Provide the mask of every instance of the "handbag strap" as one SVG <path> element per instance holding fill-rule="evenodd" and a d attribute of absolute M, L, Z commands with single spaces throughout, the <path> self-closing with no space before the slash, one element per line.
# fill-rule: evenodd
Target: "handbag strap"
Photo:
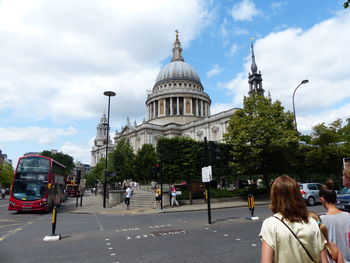
<path fill-rule="evenodd" d="M 284 221 L 279 218 L 275 216 L 273 216 L 285 225 L 290 231 L 293 235 L 298 241 L 305 251 L 309 257 L 312 262 L 315 262 L 312 257 L 308 251 L 302 243 L 291 229 Z"/>

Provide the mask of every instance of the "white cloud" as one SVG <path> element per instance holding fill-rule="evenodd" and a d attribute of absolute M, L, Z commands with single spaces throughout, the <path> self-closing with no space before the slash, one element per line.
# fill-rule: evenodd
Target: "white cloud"
<path fill-rule="evenodd" d="M 217 64 L 216 63 L 208 73 L 207 71 L 207 77 L 209 78 L 222 72 L 224 70 Z"/>
<path fill-rule="evenodd" d="M 233 104 L 228 103 L 224 104 L 226 103 L 217 103 L 213 105 L 211 105 L 211 114 L 214 115 L 221 112 L 226 111 L 233 108 L 232 105 Z"/>
<path fill-rule="evenodd" d="M 239 49 L 239 46 L 237 44 L 233 44 L 230 49 L 230 51 L 226 54 L 231 57 L 232 57 L 236 55 Z"/>
<path fill-rule="evenodd" d="M 69 136 L 77 134 L 77 129 L 73 127 L 69 127 L 65 129 L 59 128 L 48 128 L 36 127 L 32 126 L 30 127 L 5 127 L 7 128 L 0 127 L 0 142 L 16 142 L 20 141 L 31 142 L 36 142 L 42 144 L 48 144 L 54 142 L 58 137 L 65 136 Z"/>
<path fill-rule="evenodd" d="M 242 28 L 235 28 L 234 30 L 234 34 L 237 35 L 248 35 L 249 33 L 250 32 L 246 29 Z"/>
<path fill-rule="evenodd" d="M 277 14 L 283 11 L 285 6 L 287 5 L 287 1 L 281 1 L 277 2 L 272 2 L 271 5 L 271 9 L 274 14 Z"/>
<path fill-rule="evenodd" d="M 234 20 L 239 21 L 252 21 L 253 17 L 258 15 L 260 12 L 256 7 L 252 0 L 244 0 L 238 4 L 234 5 L 231 11 L 231 14 Z"/>
<path fill-rule="evenodd" d="M 71 142 L 65 142 L 60 149 L 62 152 L 71 156 L 74 156 L 75 162 L 78 161 L 79 161 L 83 163 L 89 163 L 91 158 L 91 153 L 90 155 L 91 147 L 92 146 L 86 145 L 77 145 Z"/>
<path fill-rule="evenodd" d="M 156 76 L 160 69 L 159 62 L 171 54 L 171 46 L 175 37 L 174 29 L 180 30 L 180 39 L 183 47 L 188 46 L 191 40 L 196 37 L 212 18 L 206 8 L 206 1 L 187 0 L 182 4 L 175 0 L 161 1 L 152 0 L 146 1 L 81 1 L 56 0 L 52 1 L 38 0 L 28 2 L 23 0 L 5 0 L 0 2 L 0 51 L 1 63 L 7 67 L 0 67 L 0 94 L 7 94 L 0 97 L 0 109 L 11 111 L 15 119 L 31 119 L 35 121 L 51 118 L 57 121 L 85 119 L 98 116 L 105 107 L 105 97 L 101 94 L 108 89 L 116 91 L 115 105 L 112 109 L 118 117 L 127 112 L 136 115 L 144 115 L 145 91 L 153 86 Z M 126 98 L 133 100 L 125 103 Z"/>
<path fill-rule="evenodd" d="M 295 94 L 295 101 L 299 128 L 305 132 L 310 131 L 311 127 L 315 125 L 322 120 L 328 119 L 345 118 L 349 117 L 349 111 L 339 109 L 338 105 L 350 100 L 350 79 L 347 65 L 350 58 L 348 47 L 350 40 L 350 34 L 344 34 L 344 29 L 350 27 L 350 18 L 347 12 L 342 12 L 335 17 L 318 24 L 307 30 L 291 28 L 279 32 L 271 33 L 265 37 L 256 41 L 255 50 L 256 62 L 263 75 L 263 86 L 266 92 L 269 90 L 273 99 L 281 100 L 286 109 L 292 111 L 292 94 L 297 85 L 304 79 L 310 79 L 309 83 L 300 87 Z M 247 75 L 250 69 L 251 60 L 250 55 L 246 57 L 245 71 L 238 74 L 233 80 L 226 84 L 226 88 L 232 91 L 235 95 L 233 105 L 240 106 L 242 102 L 242 97 L 248 93 Z"/>

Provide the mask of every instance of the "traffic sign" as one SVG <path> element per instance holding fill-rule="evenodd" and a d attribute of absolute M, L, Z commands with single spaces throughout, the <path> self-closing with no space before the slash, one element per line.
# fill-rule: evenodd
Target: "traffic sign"
<path fill-rule="evenodd" d="M 202 170 L 202 182 L 210 182 L 212 179 L 212 166 L 206 166 L 208 167 L 203 167 Z"/>

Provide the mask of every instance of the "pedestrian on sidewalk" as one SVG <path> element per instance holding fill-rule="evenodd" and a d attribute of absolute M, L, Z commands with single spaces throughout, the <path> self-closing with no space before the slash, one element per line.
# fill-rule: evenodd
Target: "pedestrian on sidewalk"
<path fill-rule="evenodd" d="M 172 185 L 170 190 L 171 192 L 171 207 L 175 206 L 174 205 L 174 202 L 178 207 L 179 205 L 179 204 L 176 199 L 176 194 L 177 196 L 176 189 L 174 186 L 175 185 Z"/>
<path fill-rule="evenodd" d="M 327 211 L 325 215 L 320 216 L 322 221 L 326 226 L 328 230 L 329 237 L 329 241 L 335 243 L 339 248 L 343 255 L 346 262 L 350 262 L 350 214 L 346 212 L 340 210 L 336 207 L 336 203 L 337 197 L 336 192 L 328 184 L 327 188 L 322 188 L 319 192 L 319 196 L 323 206 Z"/>
<path fill-rule="evenodd" d="M 155 198 L 154 209 L 158 208 L 157 207 L 157 205 L 158 203 L 160 208 L 161 206 L 161 202 L 160 204 L 162 197 L 161 188 L 160 190 L 159 185 L 157 185 L 155 191 Z"/>
<path fill-rule="evenodd" d="M 281 263 L 294 262 L 323 262 L 328 262 L 326 248 L 326 241 L 319 228 L 318 224 L 315 219 L 310 216 L 306 207 L 305 201 L 301 195 L 297 182 L 293 179 L 286 175 L 282 175 L 273 182 L 271 189 L 271 200 L 270 209 L 275 214 L 264 220 L 259 236 L 262 242 L 261 249 L 261 263 L 268 263 L 277 262 Z"/>
<path fill-rule="evenodd" d="M 128 185 L 125 193 L 125 203 L 127 207 L 127 210 L 131 209 L 130 208 L 130 199 L 132 195 L 132 191 L 130 187 L 130 185 Z"/>

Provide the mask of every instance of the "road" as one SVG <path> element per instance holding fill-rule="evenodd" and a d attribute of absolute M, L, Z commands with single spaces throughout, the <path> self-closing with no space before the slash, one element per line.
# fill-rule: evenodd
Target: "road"
<path fill-rule="evenodd" d="M 260 220 L 252 221 L 245 218 L 248 214 L 248 208 L 235 208 L 216 210 L 212 210 L 212 224 L 208 225 L 207 211 L 168 213 L 141 215 L 120 215 L 78 214 L 74 213 L 75 203 L 73 199 L 63 204 L 59 210 L 57 222 L 56 233 L 60 233 L 63 238 L 59 241 L 46 242 L 42 239 L 51 233 L 51 214 L 26 213 L 20 214 L 8 211 L 6 206 L 8 199 L 0 201 L 0 262 L 22 263 L 41 262 L 87 262 L 102 263 L 163 262 L 175 263 L 182 262 L 258 262 L 260 257 L 260 241 L 258 237 L 263 219 L 271 215 L 268 206 L 255 207 L 255 215 L 259 216 Z M 319 213 L 325 213 L 323 207 L 319 205 L 309 209 Z"/>

